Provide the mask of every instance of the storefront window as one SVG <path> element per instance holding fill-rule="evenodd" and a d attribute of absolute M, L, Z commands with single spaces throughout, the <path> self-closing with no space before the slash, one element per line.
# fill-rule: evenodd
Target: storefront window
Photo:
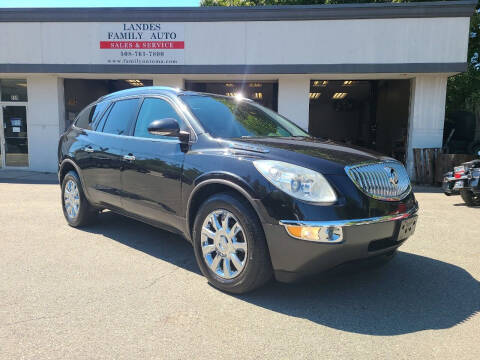
<path fill-rule="evenodd" d="M 83 109 L 88 105 L 103 96 L 110 93 L 131 88 L 145 86 L 153 86 L 153 80 L 141 79 L 113 80 L 89 79 L 65 79 L 64 82 L 65 104 L 66 118 L 65 127 L 67 128 L 82 109 Z"/>
<path fill-rule="evenodd" d="M 235 96 L 239 95 L 253 100 L 262 105 L 275 111 L 278 109 L 278 82 L 274 81 L 260 81 L 256 80 L 246 81 L 225 81 L 221 82 L 215 81 L 191 81 L 187 80 L 184 87 L 188 90 L 231 96 Z"/>
<path fill-rule="evenodd" d="M 23 102 L 27 101 L 27 81 L 24 79 L 0 79 L 0 85 L 1 101 L 18 101 Z"/>

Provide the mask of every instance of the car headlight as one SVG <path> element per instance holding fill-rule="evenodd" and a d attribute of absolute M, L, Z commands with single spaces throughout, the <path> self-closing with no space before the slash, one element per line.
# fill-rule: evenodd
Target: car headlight
<path fill-rule="evenodd" d="M 281 190 L 298 199 L 313 202 L 326 202 L 330 203 L 336 201 L 337 197 L 333 189 L 323 175 L 315 171 L 303 167 L 280 161 L 266 160 L 257 160 L 252 162 L 256 168 L 268 181 Z"/>

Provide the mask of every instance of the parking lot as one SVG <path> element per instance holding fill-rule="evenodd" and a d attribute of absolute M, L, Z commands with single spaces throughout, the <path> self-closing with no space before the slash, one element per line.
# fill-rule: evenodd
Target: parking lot
<path fill-rule="evenodd" d="M 420 217 L 415 235 L 407 241 L 396 258 L 385 267 L 348 271 L 304 283 L 289 285 L 272 282 L 255 293 L 239 296 L 228 295 L 212 288 L 200 274 L 190 245 L 180 237 L 109 212 L 102 213 L 97 224 L 80 230 L 67 226 L 61 211 L 59 186 L 51 182 L 52 176 L 0 176 L 0 359 L 111 358 L 124 359 L 147 358 L 169 359 L 230 358 L 314 359 L 325 358 L 415 358 L 480 359 L 480 208 L 467 208 L 458 197 L 447 197 L 433 189 L 420 188 L 416 195 L 420 206 Z"/>

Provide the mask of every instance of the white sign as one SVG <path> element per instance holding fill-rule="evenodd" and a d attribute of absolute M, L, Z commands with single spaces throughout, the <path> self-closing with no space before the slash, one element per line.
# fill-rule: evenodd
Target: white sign
<path fill-rule="evenodd" d="M 184 39 L 184 25 L 180 23 L 134 23 L 125 22 L 121 23 L 102 23 L 98 24 L 96 47 L 97 60 L 96 63 L 104 64 L 125 65 L 183 65 L 185 44 Z"/>

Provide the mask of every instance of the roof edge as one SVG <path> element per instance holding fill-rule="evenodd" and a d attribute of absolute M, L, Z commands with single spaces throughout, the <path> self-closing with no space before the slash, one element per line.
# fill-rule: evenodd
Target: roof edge
<path fill-rule="evenodd" d="M 102 64 L 0 64 L 0 73 L 100 73 L 106 74 L 110 73 L 117 74 L 182 74 L 186 75 L 191 74 L 346 74 L 379 73 L 457 73 L 467 71 L 467 62 L 456 62 L 454 63 L 381 63 L 317 64 L 283 64 L 261 65 L 256 64 L 248 65 L 243 64 L 231 65 L 143 65 L 139 66 Z"/>
<path fill-rule="evenodd" d="M 117 21 L 134 22 L 204 22 L 237 21 L 325 20 L 354 19 L 411 18 L 454 17 L 470 17 L 474 11 L 477 1 L 473 0 L 453 1 L 418 2 L 410 3 L 372 3 L 350 4 L 308 5 L 294 5 L 247 7 L 157 7 L 105 8 L 0 8 L 0 22 L 113 22 Z"/>

